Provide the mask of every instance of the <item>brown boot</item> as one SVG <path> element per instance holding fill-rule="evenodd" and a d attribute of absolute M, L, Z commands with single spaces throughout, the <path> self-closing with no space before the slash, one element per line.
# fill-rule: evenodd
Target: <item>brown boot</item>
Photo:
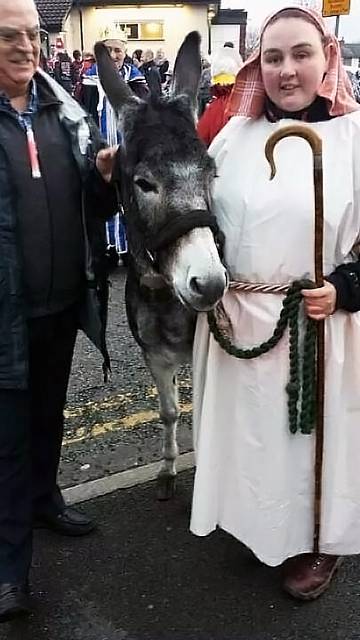
<path fill-rule="evenodd" d="M 308 553 L 299 555 L 289 559 L 284 564 L 284 579 L 283 586 L 284 590 L 297 599 L 306 600 L 313 600 L 319 597 L 328 587 L 337 569 L 340 565 L 343 559 L 341 556 Z"/>

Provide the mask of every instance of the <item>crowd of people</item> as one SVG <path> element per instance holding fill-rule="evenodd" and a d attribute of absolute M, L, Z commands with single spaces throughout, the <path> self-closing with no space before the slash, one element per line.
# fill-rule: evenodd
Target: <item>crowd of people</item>
<path fill-rule="evenodd" d="M 74 50 L 71 57 L 65 49 L 57 48 L 55 44 L 51 44 L 48 56 L 41 48 L 40 57 L 40 67 L 52 77 L 67 91 L 80 102 L 82 102 L 82 87 L 84 78 L 88 75 L 88 71 L 95 63 L 94 53 L 84 51 Z M 133 66 L 144 76 L 152 94 L 161 96 L 165 90 L 171 76 L 169 69 L 169 62 L 163 49 L 157 49 L 156 54 L 150 49 L 143 50 L 135 49 L 131 57 L 127 52 L 127 39 L 125 34 L 118 29 L 112 34 L 108 34 L 107 40 L 115 39 L 125 43 L 125 49 L 124 64 Z"/>
<path fill-rule="evenodd" d="M 97 75 L 97 67 L 93 53 L 74 50 L 72 60 L 66 51 L 58 50 L 52 43 L 48 59 L 42 51 L 40 59 L 41 67 L 84 107 L 98 125 L 104 138 L 110 146 L 119 142 L 114 114 L 111 107 L 107 102 Z M 158 49 L 155 56 L 151 49 L 142 50 L 137 48 L 130 57 L 128 53 L 128 46 L 126 34 L 118 29 L 108 33 L 105 42 L 111 55 L 122 77 L 137 96 L 146 99 L 150 95 L 158 97 L 167 94 L 171 80 L 171 73 L 169 69 L 169 62 L 163 49 Z M 127 264 L 127 241 L 124 223 L 119 212 L 106 222 L 107 244 L 107 255 L 109 267 L 116 268 L 120 261 Z"/>
<path fill-rule="evenodd" d="M 278 149 L 278 179 L 269 182 L 269 170 L 264 155 L 265 142 L 287 123 L 309 125 L 323 140 L 325 238 L 324 243 L 324 285 L 302 290 L 304 320 L 325 321 L 326 380 L 322 510 L 319 548 L 314 550 L 314 433 L 289 432 L 288 400 L 288 339 L 257 360 L 239 359 L 225 352 L 210 334 L 206 314 L 198 315 L 194 347 L 194 436 L 196 467 L 191 522 L 192 533 L 203 537 L 219 526 L 243 543 L 266 565 L 284 565 L 284 589 L 295 598 L 312 601 L 326 590 L 345 555 L 360 554 L 360 481 L 357 458 L 359 446 L 360 306 L 360 110 L 341 60 L 339 44 L 316 12 L 306 8 L 286 8 L 271 14 L 262 27 L 259 49 L 244 63 L 228 42 L 201 79 L 211 89 L 202 108 L 199 131 L 217 167 L 217 177 L 211 203 L 224 239 L 223 259 L 232 280 L 254 286 L 249 293 L 229 288 L 222 301 L 235 344 L 252 346 L 270 336 L 281 310 L 281 295 L 264 291 L 261 285 L 285 285 L 313 273 L 313 178 L 308 147 L 291 137 Z M 105 337 L 107 300 L 106 219 L 113 220 L 107 229 L 107 242 L 122 250 L 112 234 L 119 233 L 118 203 L 111 177 L 120 136 L 113 111 L 99 85 L 96 63 L 91 54 L 58 52 L 41 61 L 39 18 L 33 0 L 13 0 L 0 6 L 0 622 L 31 612 L 29 589 L 33 528 L 44 527 L 65 535 L 85 535 L 94 529 L 93 521 L 64 503 L 57 481 L 64 420 L 63 413 L 77 330 L 82 328 L 101 352 L 105 373 L 110 366 Z M 137 51 L 128 57 L 126 38 L 109 32 L 104 42 L 123 79 L 137 96 L 145 98 L 165 90 L 169 65 L 163 52 Z M 94 86 L 97 90 L 94 113 L 99 129 L 83 108 Z"/>
<path fill-rule="evenodd" d="M 50 47 L 50 54 L 47 59 L 42 51 L 40 60 L 42 68 L 82 105 L 100 127 L 101 132 L 110 145 L 118 142 L 117 135 L 114 131 L 115 121 L 111 114 L 111 107 L 104 102 L 105 98 L 98 80 L 95 59 L 93 53 L 74 50 L 71 58 L 65 50 L 58 50 L 53 43 Z M 204 57 L 202 59 L 202 71 L 198 93 L 198 114 L 199 120 L 198 133 L 207 146 L 222 127 L 222 117 L 224 105 L 228 99 L 234 84 L 235 78 L 243 63 L 241 56 L 235 48 L 233 42 L 225 42 L 211 57 L 211 62 Z M 106 41 L 111 55 L 116 63 L 123 78 L 139 97 L 168 95 L 171 84 L 170 64 L 163 49 L 158 49 L 155 55 L 151 49 L 136 49 L 129 56 L 127 38 L 125 33 L 118 29 L 108 34 Z M 120 215 L 116 214 L 113 219 L 106 222 L 108 246 L 107 253 L 109 264 L 113 269 L 121 262 L 127 264 L 127 242 L 124 224 Z M 360 91 L 359 74 L 348 72 L 356 100 L 360 103 Z"/>

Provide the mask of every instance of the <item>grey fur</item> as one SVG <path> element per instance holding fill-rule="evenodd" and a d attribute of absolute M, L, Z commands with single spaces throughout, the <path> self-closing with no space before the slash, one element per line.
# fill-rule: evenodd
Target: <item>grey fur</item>
<path fill-rule="evenodd" d="M 195 211 L 201 215 L 209 209 L 211 184 L 215 174 L 214 164 L 196 133 L 193 114 L 198 82 L 200 77 L 200 38 L 194 31 L 185 40 L 179 52 L 175 66 L 174 92 L 170 98 L 153 99 L 147 103 L 133 99 L 121 84 L 120 78 L 105 66 L 109 63 L 103 48 L 96 46 L 95 51 L 100 55 L 99 76 L 118 117 L 122 140 L 118 155 L 118 167 L 113 177 L 121 184 L 121 199 L 126 215 L 128 239 L 131 254 L 126 287 L 126 306 L 130 328 L 143 353 L 145 360 L 159 391 L 160 415 L 165 428 L 163 453 L 164 459 L 159 475 L 159 497 L 165 499 L 172 495 L 175 481 L 177 448 L 176 427 L 179 414 L 176 377 L 179 366 L 191 359 L 196 315 L 196 311 L 210 309 L 222 296 L 227 284 L 226 272 L 220 261 L 212 234 L 207 228 L 194 229 L 157 253 L 152 264 L 147 249 L 147 238 L 157 236 L 165 224 Z"/>

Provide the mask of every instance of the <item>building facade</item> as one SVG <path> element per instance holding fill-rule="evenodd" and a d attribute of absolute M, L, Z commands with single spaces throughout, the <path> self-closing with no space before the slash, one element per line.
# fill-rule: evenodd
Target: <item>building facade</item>
<path fill-rule="evenodd" d="M 246 28 L 246 12 L 233 11 L 231 20 L 228 11 L 224 22 L 220 17 L 223 13 L 220 9 L 220 0 L 189 0 L 173 3 L 163 0 L 125 0 L 36 0 L 41 18 L 42 26 L 49 32 L 49 44 L 57 44 L 59 48 L 63 47 L 70 53 L 75 49 L 91 52 L 96 41 L 104 38 L 108 32 L 121 29 L 126 31 L 128 39 L 128 51 L 130 55 L 135 49 L 163 49 L 170 62 L 174 62 L 177 51 L 185 35 L 192 30 L 198 30 L 202 39 L 202 52 L 205 57 L 213 50 L 227 41 L 233 41 L 235 46 L 239 47 L 244 29 L 244 15 Z M 241 13 L 241 25 L 237 21 Z"/>
<path fill-rule="evenodd" d="M 344 64 L 348 67 L 351 68 L 354 72 L 360 70 L 360 43 L 345 43 L 343 40 L 341 43 L 342 56 Z"/>
<path fill-rule="evenodd" d="M 208 49 L 208 15 L 210 11 L 215 11 L 218 5 L 208 2 L 190 2 L 171 4 L 159 3 L 127 4 L 115 4 L 110 0 L 106 3 L 100 5 L 86 0 L 81 0 L 79 4 L 72 8 L 65 24 L 67 39 L 73 48 L 78 48 L 82 50 L 92 50 L 95 42 L 106 37 L 107 32 L 113 32 L 114 28 L 125 30 L 128 38 L 128 50 L 130 54 L 136 49 L 152 49 L 154 52 L 161 47 L 170 61 L 174 60 L 185 34 L 193 30 L 198 30 L 202 37 L 203 53 L 206 54 Z"/>

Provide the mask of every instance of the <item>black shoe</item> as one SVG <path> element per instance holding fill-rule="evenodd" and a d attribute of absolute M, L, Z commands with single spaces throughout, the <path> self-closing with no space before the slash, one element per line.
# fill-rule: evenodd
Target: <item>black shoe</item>
<path fill-rule="evenodd" d="M 28 584 L 0 583 L 0 623 L 8 621 L 12 619 L 29 615 L 32 611 L 31 603 L 29 595 L 29 589 Z"/>
<path fill-rule="evenodd" d="M 72 536 L 80 536 L 88 534 L 95 529 L 95 523 L 83 514 L 73 508 L 67 507 L 65 506 L 63 510 L 56 514 L 47 513 L 35 517 L 34 524 L 34 528 L 42 528 L 51 530 L 63 535 Z"/>

